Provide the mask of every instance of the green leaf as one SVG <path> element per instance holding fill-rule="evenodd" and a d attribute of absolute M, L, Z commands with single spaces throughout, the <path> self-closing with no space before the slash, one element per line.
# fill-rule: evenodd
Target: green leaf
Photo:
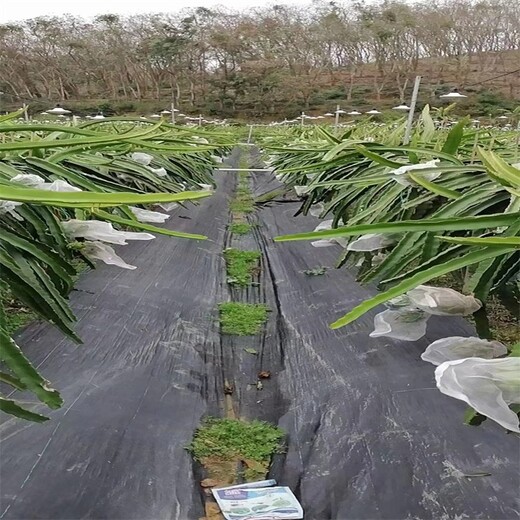
<path fill-rule="evenodd" d="M 111 214 L 102 210 L 94 210 L 93 213 L 102 219 L 123 225 L 160 234 L 182 238 L 202 240 L 206 240 L 207 236 L 188 233 L 172 230 L 165 228 L 161 228 L 134 220 L 126 219 L 113 214 Z"/>
<path fill-rule="evenodd" d="M 25 409 L 20 406 L 13 400 L 7 399 L 0 397 L 0 410 L 6 413 L 29 421 L 41 423 L 49 420 L 49 418 L 34 412 Z"/>
<path fill-rule="evenodd" d="M 516 188 L 520 188 L 520 170 L 510 165 L 495 153 L 491 151 L 487 151 L 479 147 L 478 153 L 487 169 L 490 176 L 500 183 Z"/>
<path fill-rule="evenodd" d="M 117 144 L 129 139 L 144 136 L 150 133 L 150 130 L 140 131 L 125 136 L 124 134 L 110 134 L 90 136 L 85 138 L 63 139 L 42 139 L 30 141 L 24 140 L 0 143 L 0 152 L 17 150 L 26 151 L 37 149 L 57 148 L 71 146 L 87 148 L 93 145 L 100 144 L 106 145 L 109 144 Z"/>
<path fill-rule="evenodd" d="M 18 390 L 24 390 L 27 388 L 26 387 L 19 378 L 3 372 L 0 372 L 0 382 L 6 383 L 7 384 L 17 389 Z"/>
<path fill-rule="evenodd" d="M 90 191 L 97 192 L 103 191 L 94 183 L 90 181 L 86 177 L 64 167 L 63 166 L 54 164 L 42 159 L 32 157 L 25 160 L 26 163 L 39 168 L 40 170 L 67 180 L 77 187 L 80 187 Z"/>
<path fill-rule="evenodd" d="M 8 164 L 1 161 L 0 162 L 0 174 L 3 174 L 8 178 L 14 177 L 20 173 L 17 169 Z M 1 175 L 0 178 L 1 180 Z"/>
<path fill-rule="evenodd" d="M 456 199 L 462 196 L 461 194 L 453 190 L 451 190 L 433 182 L 426 180 L 422 175 L 409 172 L 409 176 L 415 183 L 436 194 L 450 199 Z"/>
<path fill-rule="evenodd" d="M 414 231 L 449 231 L 492 228 L 502 226 L 506 226 L 513 223 L 520 218 L 520 213 L 509 213 L 505 214 L 480 215 L 469 217 L 439 218 L 434 218 L 423 220 L 413 220 L 397 222 L 387 222 L 340 227 L 335 229 L 279 236 L 273 239 L 277 242 L 304 240 L 314 240 L 318 239 L 360 235 L 370 233 L 396 233 Z"/>
<path fill-rule="evenodd" d="M 515 248 L 520 248 L 520 237 L 473 237 L 469 238 L 437 236 L 436 238 L 444 241 L 466 245 L 497 247 L 509 246 Z"/>
<path fill-rule="evenodd" d="M 484 260 L 505 254 L 513 250 L 508 247 L 500 248 L 485 248 L 470 252 L 462 256 L 425 270 L 407 278 L 397 285 L 365 301 L 353 309 L 341 318 L 330 325 L 331 329 L 336 329 L 345 326 L 358 318 L 378 305 L 403 294 L 412 289 L 434 278 L 441 276 L 450 272 Z"/>
<path fill-rule="evenodd" d="M 458 122 L 450 131 L 442 148 L 442 152 L 450 154 L 456 154 L 461 143 L 464 133 L 464 127 L 469 123 L 469 118 L 467 117 Z"/>
<path fill-rule="evenodd" d="M 48 287 L 52 287 L 52 283 L 36 262 L 25 258 L 17 250 L 8 251 L 0 247 L 0 263 L 3 267 L 2 274 L 18 299 L 24 302 L 29 307 L 45 319 L 53 323 L 72 339 L 80 342 L 72 327 L 73 323 L 71 312 L 62 296 L 57 291 L 54 287 L 50 292 Z"/>
<path fill-rule="evenodd" d="M 428 142 L 432 140 L 435 134 L 435 126 L 432 118 L 430 115 L 430 108 L 428 104 L 423 108 L 421 117 L 423 124 L 423 130 L 421 138 L 423 142 Z"/>
<path fill-rule="evenodd" d="M 502 276 L 502 268 L 506 261 L 506 257 L 501 258 L 491 259 L 480 263 L 476 268 L 470 279 L 466 283 L 467 290 L 475 294 L 475 296 L 483 301 L 486 299 L 495 279 Z M 513 223 L 503 232 L 502 236 L 516 236 L 520 231 L 520 220 L 514 223 Z"/>
<path fill-rule="evenodd" d="M 404 165 L 403 164 L 395 161 L 392 161 L 378 154 L 373 152 L 366 148 L 362 146 L 353 146 L 354 149 L 364 156 L 379 164 L 392 168 L 398 168 Z"/>
<path fill-rule="evenodd" d="M 510 348 L 511 350 L 509 356 L 512 357 L 520 357 L 520 342 L 513 344 Z"/>
<path fill-rule="evenodd" d="M 0 241 L 4 241 L 9 243 L 19 249 L 27 252 L 47 265 L 66 281 L 70 280 L 69 275 L 76 275 L 75 268 L 65 261 L 46 246 L 35 241 L 30 242 L 27 240 L 12 233 L 5 229 L 2 229 L 0 237 Z"/>
<path fill-rule="evenodd" d="M 370 270 L 363 276 L 361 281 L 364 283 L 377 279 L 394 276 L 398 272 L 402 271 L 405 268 L 420 255 L 420 250 L 421 246 L 424 242 L 424 235 L 419 233 L 406 233 L 398 243 L 389 253 L 380 265 Z"/>
<path fill-rule="evenodd" d="M 446 152 L 433 149 L 413 147 L 407 146 L 393 147 L 381 146 L 377 145 L 372 148 L 378 151 L 386 151 L 395 152 L 401 154 L 404 152 L 409 152 L 418 154 L 431 156 L 444 159 L 449 162 L 459 165 L 463 163 L 454 155 Z"/>
<path fill-rule="evenodd" d="M 10 120 L 15 119 L 19 117 L 23 114 L 24 114 L 25 110 L 24 108 L 21 108 L 17 110 L 17 111 L 5 114 L 0 116 L 0 123 Z"/>
<path fill-rule="evenodd" d="M 474 426 L 478 426 L 488 418 L 486 416 L 479 413 L 469 406 L 464 413 L 464 423 L 468 425 Z"/>
<path fill-rule="evenodd" d="M 53 205 L 68 207 L 87 207 L 98 206 L 107 207 L 128 204 L 137 205 L 164 202 L 176 202 L 188 200 L 194 200 L 210 196 L 212 192 L 206 191 L 189 191 L 178 193 L 154 193 L 140 194 L 120 192 L 116 193 L 68 192 L 54 192 L 34 189 L 13 187 L 0 184 L 0 200 L 10 200 L 20 202 L 25 202 L 34 204 Z"/>
<path fill-rule="evenodd" d="M 381 175 L 376 175 L 372 176 L 368 175 L 365 177 L 341 180 L 327 181 L 314 183 L 308 186 L 310 191 L 315 188 L 330 187 L 341 187 L 353 185 L 363 187 L 375 185 L 383 183 L 388 182 L 389 178 L 389 174 L 385 174 Z"/>
<path fill-rule="evenodd" d="M 384 286 L 393 284 L 424 270 L 436 265 L 444 264 L 447 261 L 452 259 L 452 258 L 460 256 L 461 253 L 467 252 L 467 249 L 460 245 L 456 245 L 442 251 L 436 255 L 427 259 L 409 271 L 403 273 L 401 268 L 401 274 L 381 280 L 380 284 Z M 413 260 L 418 259 L 421 253 L 418 250 L 413 257 L 412 255 Z"/>
<path fill-rule="evenodd" d="M 0 328 L 0 360 L 4 362 L 26 388 L 33 393 L 43 402 L 51 408 L 59 408 L 63 403 L 61 396 L 57 391 L 48 387 L 48 383 L 35 369 L 16 344 L 8 335 L 4 329 Z"/>

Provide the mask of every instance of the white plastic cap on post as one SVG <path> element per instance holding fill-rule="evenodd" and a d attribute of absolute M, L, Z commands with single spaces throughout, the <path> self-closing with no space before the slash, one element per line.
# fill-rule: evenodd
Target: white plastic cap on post
<path fill-rule="evenodd" d="M 446 94 L 438 96 L 441 98 L 444 99 L 458 99 L 467 98 L 467 96 L 459 93 L 457 89 L 453 89 L 452 91 Z"/>
<path fill-rule="evenodd" d="M 61 115 L 70 114 L 71 112 L 72 111 L 63 108 L 59 105 L 56 105 L 53 109 L 47 110 L 48 115 L 49 114 L 56 115 Z"/>

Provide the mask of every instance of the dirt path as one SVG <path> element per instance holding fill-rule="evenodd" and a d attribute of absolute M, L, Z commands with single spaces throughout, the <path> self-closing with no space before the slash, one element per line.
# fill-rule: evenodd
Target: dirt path
<path fill-rule="evenodd" d="M 448 335 L 467 335 L 470 330 L 463 320 L 431 320 L 427 339 L 414 343 L 368 338 L 373 315 L 366 316 L 347 328 L 332 332 L 326 325 L 372 292 L 358 286 L 348 272 L 329 270 L 322 276 L 307 276 L 301 271 L 318 266 L 333 266 L 339 250 L 332 248 L 315 249 L 307 243 L 273 244 L 272 236 L 314 228 L 317 219 L 292 216 L 299 204 L 290 202 L 268 204 L 250 217 L 255 232 L 239 238 L 227 234 L 228 202 L 235 185 L 234 175 L 218 174 L 219 190 L 197 207 L 178 211 L 168 224 L 177 229 L 208 234 L 209 241 L 197 242 L 158 237 L 151 243 L 135 243 L 124 248 L 123 257 L 140 268 L 132 272 L 104 266 L 83 276 L 72 301 L 79 319 L 78 331 L 86 344 L 76 347 L 47 325 L 31 325 L 19 338 L 43 372 L 62 392 L 67 405 L 42 426 L 11 420 L 2 426 L 1 515 L 7 519 L 198 519 L 205 513 L 197 481 L 201 476 L 185 449 L 203 415 L 223 415 L 225 381 L 233 385 L 232 406 L 237 417 L 265 419 L 277 423 L 288 432 L 288 453 L 276 457 L 270 476 L 291 487 L 302 502 L 308 520 L 519 519 L 516 501 L 520 484 L 517 469 L 518 437 L 504 434 L 493 422 L 474 429 L 461 424 L 464 405 L 434 390 L 433 367 L 418 358 L 429 341 Z M 219 336 L 216 305 L 228 299 L 266 303 L 271 309 L 269 321 L 262 335 L 245 338 Z M 263 252 L 260 285 L 241 290 L 227 287 L 221 252 L 228 245 Z M 271 177 L 253 173 L 253 188 L 258 195 L 277 186 Z M 255 383 L 260 369 L 272 373 L 259 390 Z M 461 475 L 488 471 L 492 476 L 468 478 Z M 259 356 L 248 354 L 244 348 L 255 348 Z M 236 166 L 236 153 L 229 165 Z"/>

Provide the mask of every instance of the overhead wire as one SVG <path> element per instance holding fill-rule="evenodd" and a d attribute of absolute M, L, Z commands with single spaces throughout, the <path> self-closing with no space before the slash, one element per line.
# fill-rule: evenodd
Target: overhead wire
<path fill-rule="evenodd" d="M 482 83 L 494 80 L 508 75 L 520 72 L 520 67 L 519 69 L 501 74 L 497 76 L 492 77 L 485 80 L 483 80 L 479 82 L 467 85 L 465 86 L 468 87 L 469 87 L 482 84 Z"/>

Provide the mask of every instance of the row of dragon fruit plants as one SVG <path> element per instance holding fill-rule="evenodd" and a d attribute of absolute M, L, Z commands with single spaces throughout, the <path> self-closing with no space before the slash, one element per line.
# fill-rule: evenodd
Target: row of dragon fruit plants
<path fill-rule="evenodd" d="M 63 401 L 58 391 L 37 371 L 11 336 L 5 306 L 5 301 L 16 301 L 42 319 L 52 323 L 71 339 L 81 341 L 74 331 L 75 317 L 69 305 L 68 296 L 74 285 L 78 264 L 94 267 L 97 260 L 126 269 L 139 268 L 128 264 L 113 248 L 135 240 L 153 240 L 156 234 L 168 235 L 176 239 L 205 239 L 200 235 L 184 233 L 158 224 L 166 222 L 177 205 L 191 203 L 210 195 L 213 188 L 212 171 L 232 144 L 232 137 L 224 131 L 178 128 L 163 122 L 145 124 L 135 120 L 113 120 L 95 121 L 78 125 L 16 124 L 18 113 L 0 117 L 0 289 L 0 358 L 5 368 L 0 374 L 0 381 L 12 389 L 0 397 L 0 410 L 28 420 L 45 421 L 44 406 L 59 408 Z M 17 390 L 29 392 L 41 402 L 32 406 L 24 405 L 12 396 Z"/>
<path fill-rule="evenodd" d="M 508 430 L 520 432 L 517 413 L 520 409 L 520 340 L 516 322 L 516 337 L 504 343 L 495 340 L 486 324 L 486 312 L 494 295 L 508 289 L 517 299 L 519 292 L 520 245 L 520 166 L 518 133 L 470 128 L 468 120 L 463 120 L 448 131 L 436 129 L 426 106 L 407 146 L 402 145 L 404 126 L 382 127 L 368 123 L 349 128 L 340 135 L 326 128 L 278 130 L 259 136 L 268 163 L 279 179 L 294 189 L 302 199 L 301 214 L 309 213 L 324 220 L 313 231 L 278 237 L 278 241 L 309 240 L 314 247 L 341 246 L 342 252 L 337 265 L 357 270 L 358 280 L 363 283 L 377 283 L 380 292 L 349 311 L 331 324 L 332 328 L 344 327 L 381 303 L 387 308 L 375 315 L 372 337 L 386 337 L 415 342 L 424 336 L 431 316 L 466 316 L 475 319 L 477 330 L 475 337 L 445 337 L 431 343 L 420 357 L 434 365 L 437 388 L 443 393 L 466 402 L 470 406 L 466 419 L 472 425 L 489 417 Z"/>

